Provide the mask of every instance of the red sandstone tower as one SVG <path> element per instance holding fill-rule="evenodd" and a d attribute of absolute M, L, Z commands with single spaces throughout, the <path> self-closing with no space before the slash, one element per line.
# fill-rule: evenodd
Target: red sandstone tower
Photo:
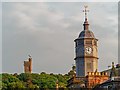
<path fill-rule="evenodd" d="M 32 71 L 32 59 L 30 55 L 29 56 L 28 61 L 24 61 L 24 72 L 27 73 L 31 73 Z"/>

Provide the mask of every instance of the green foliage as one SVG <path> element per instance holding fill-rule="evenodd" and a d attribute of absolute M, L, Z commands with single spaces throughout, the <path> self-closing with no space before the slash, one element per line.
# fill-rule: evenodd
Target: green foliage
<path fill-rule="evenodd" d="M 32 77 L 30 73 L 22 73 L 16 77 L 18 78 L 18 79 L 22 81 L 26 82 L 31 79 L 32 79 Z"/>
<path fill-rule="evenodd" d="M 2 89 L 5 90 L 7 89 L 7 84 L 2 82 Z"/>
<path fill-rule="evenodd" d="M 47 74 L 45 72 L 41 72 L 41 74 Z"/>
<path fill-rule="evenodd" d="M 2 89 L 2 74 L 0 74 L 0 90 Z"/>
<path fill-rule="evenodd" d="M 0 74 L 0 81 L 2 81 L 2 74 Z"/>
<path fill-rule="evenodd" d="M 0 81 L 0 90 L 2 89 L 2 81 Z"/>
<path fill-rule="evenodd" d="M 38 85 L 39 87 L 40 84 L 41 78 L 39 74 L 32 74 L 32 83 Z"/>
<path fill-rule="evenodd" d="M 2 81 L 3 83 L 8 84 L 12 82 L 19 82 L 20 80 L 14 76 L 10 74 L 4 73 L 6 74 L 2 74 Z"/>
<path fill-rule="evenodd" d="M 0 77 L 2 77 L 2 82 L 0 82 L 0 84 L 2 85 L 2 89 L 4 90 L 9 89 L 15 88 L 13 89 L 24 88 L 36 89 L 41 88 L 56 88 L 56 82 L 58 82 L 59 87 L 64 88 L 65 88 L 67 84 L 67 80 L 71 77 L 67 74 L 64 75 L 60 74 L 56 74 L 50 73 L 52 74 L 47 74 L 44 72 L 40 73 L 42 74 L 32 73 L 33 74 L 27 73 L 22 73 L 18 75 L 16 74 L 17 75 L 6 74 L 8 73 L 4 73 L 1 75 L 0 73 Z"/>
<path fill-rule="evenodd" d="M 71 69 L 69 73 L 68 71 L 68 75 L 71 77 L 73 77 L 74 73 L 73 69 L 72 71 Z"/>
<path fill-rule="evenodd" d="M 16 89 L 25 88 L 22 82 L 12 82 L 10 83 L 9 83 L 7 87 L 10 89 L 14 89 L 12 88 Z"/>
<path fill-rule="evenodd" d="M 56 84 L 57 78 L 48 74 L 40 74 L 40 88 L 55 88 Z"/>
<path fill-rule="evenodd" d="M 68 81 L 69 77 L 67 74 L 63 75 L 61 74 L 57 74 L 59 75 L 53 75 L 57 78 L 59 86 L 60 87 L 64 87 L 65 88 L 67 84 L 67 79 Z"/>

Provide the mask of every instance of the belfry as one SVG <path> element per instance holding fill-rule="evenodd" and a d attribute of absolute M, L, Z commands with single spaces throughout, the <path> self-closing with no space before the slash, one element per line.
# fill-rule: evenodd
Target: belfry
<path fill-rule="evenodd" d="M 93 32 L 89 29 L 89 25 L 87 15 L 88 9 L 87 11 L 87 6 L 85 6 L 85 10 L 83 10 L 85 13 L 85 20 L 83 26 L 84 28 L 80 33 L 77 39 L 73 40 L 75 41 L 75 57 L 74 61 L 75 59 L 76 69 L 76 73 L 74 73 L 73 77 L 68 80 L 68 84 L 67 87 L 70 88 L 92 88 L 99 84 L 103 83 L 104 82 L 109 79 L 109 77 L 107 73 L 105 72 L 99 72 L 97 71 L 98 67 L 98 44 L 97 46 L 98 39 L 96 39 Z"/>
<path fill-rule="evenodd" d="M 76 55 L 75 59 L 76 65 L 76 75 L 79 76 L 86 76 L 88 72 L 95 72 L 97 70 L 98 66 L 98 52 L 97 43 L 98 39 L 96 39 L 93 32 L 89 30 L 89 25 L 87 17 L 87 13 L 88 9 L 87 11 L 87 6 L 85 6 L 85 10 L 83 10 L 85 13 L 85 20 L 83 26 L 84 26 L 84 30 L 80 33 L 77 39 L 75 39 L 75 45 L 76 43 L 75 49 L 76 53 L 75 51 Z"/>

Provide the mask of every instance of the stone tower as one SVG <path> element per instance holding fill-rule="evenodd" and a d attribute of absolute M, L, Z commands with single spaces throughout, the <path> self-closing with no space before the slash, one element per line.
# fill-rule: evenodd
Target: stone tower
<path fill-rule="evenodd" d="M 87 11 L 89 10 L 86 10 L 87 7 L 85 6 L 85 11 L 84 9 L 85 15 L 85 20 L 83 25 L 84 29 L 79 35 L 77 39 L 73 40 L 75 41 L 75 46 L 76 44 L 75 48 L 76 58 L 75 56 L 76 70 L 76 75 L 77 77 L 82 76 L 86 76 L 88 72 L 95 72 L 97 70 L 98 66 L 98 50 L 97 43 L 98 39 L 96 39 L 93 32 L 89 30 L 89 25 L 87 17 Z"/>
<path fill-rule="evenodd" d="M 29 56 L 28 61 L 24 61 L 24 72 L 27 73 L 31 73 L 32 71 L 32 59 L 30 55 Z"/>

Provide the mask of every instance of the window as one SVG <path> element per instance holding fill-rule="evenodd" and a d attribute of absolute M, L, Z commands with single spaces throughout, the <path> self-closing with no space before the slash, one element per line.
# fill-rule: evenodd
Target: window
<path fill-rule="evenodd" d="M 91 63 L 87 63 L 87 69 L 91 69 L 92 67 Z"/>
<path fill-rule="evenodd" d="M 76 44 L 76 46 L 83 45 L 84 41 L 77 41 Z"/>
<path fill-rule="evenodd" d="M 92 45 L 92 41 L 86 41 L 86 44 Z"/>

